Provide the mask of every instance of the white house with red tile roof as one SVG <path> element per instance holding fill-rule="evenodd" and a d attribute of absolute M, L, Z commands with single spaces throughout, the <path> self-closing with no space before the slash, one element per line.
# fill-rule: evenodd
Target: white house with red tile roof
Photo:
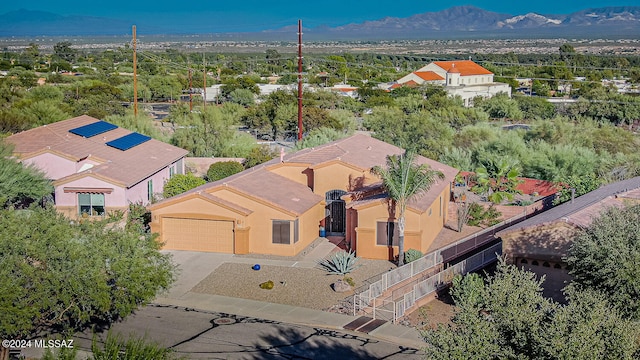
<path fill-rule="evenodd" d="M 452 96 L 460 96 L 464 102 L 465 106 L 473 106 L 473 98 L 479 96 L 487 98 L 500 93 L 505 93 L 511 96 L 511 87 L 507 84 L 494 82 L 494 74 L 485 68 L 470 60 L 457 60 L 453 61 L 439 61 L 433 62 L 397 80 L 396 84 L 413 87 L 428 84 L 444 86 L 446 91 Z M 390 87 L 393 88 L 395 84 Z"/>
<path fill-rule="evenodd" d="M 52 180 L 55 189 L 54 198 L 56 209 L 72 218 L 83 216 L 103 216 L 110 211 L 119 210 L 126 211 L 130 203 L 138 203 L 147 204 L 154 195 L 161 192 L 166 181 L 174 174 L 183 174 L 186 150 L 147 137 L 88 116 L 85 115 L 46 125 L 9 136 L 5 140 L 14 146 L 14 155 L 24 164 L 31 164 L 40 169 Z"/>

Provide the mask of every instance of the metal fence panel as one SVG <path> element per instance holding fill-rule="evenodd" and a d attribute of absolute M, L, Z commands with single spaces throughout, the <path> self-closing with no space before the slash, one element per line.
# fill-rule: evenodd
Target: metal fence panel
<path fill-rule="evenodd" d="M 413 263 L 413 271 L 414 275 L 415 275 L 424 271 L 432 267 L 433 266 L 431 257 L 423 257 L 411 263 L 412 265 Z"/>
<path fill-rule="evenodd" d="M 380 296 L 385 290 L 382 285 L 382 281 L 376 281 L 370 285 L 369 291 L 371 296 L 374 298 L 376 298 Z"/>
<path fill-rule="evenodd" d="M 411 291 L 410 292 L 404 295 L 404 304 L 405 310 L 409 308 L 415 304 L 415 300 L 414 293 L 415 292 Z"/>
<path fill-rule="evenodd" d="M 419 283 L 414 286 L 414 294 L 416 301 L 436 291 L 439 280 L 439 274 L 437 274 Z"/>
<path fill-rule="evenodd" d="M 388 285 L 387 283 L 388 288 L 393 286 L 411 277 L 411 266 L 402 266 L 404 267 L 399 267 L 395 269 L 388 272 Z"/>

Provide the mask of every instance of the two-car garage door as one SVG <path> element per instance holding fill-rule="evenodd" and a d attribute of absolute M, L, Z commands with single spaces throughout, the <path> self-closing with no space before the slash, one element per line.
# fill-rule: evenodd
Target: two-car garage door
<path fill-rule="evenodd" d="M 234 244 L 233 221 L 210 220 L 202 219 L 176 218 L 166 217 L 162 220 L 163 226 L 163 241 L 165 242 L 164 249 L 230 253 L 234 253 Z"/>

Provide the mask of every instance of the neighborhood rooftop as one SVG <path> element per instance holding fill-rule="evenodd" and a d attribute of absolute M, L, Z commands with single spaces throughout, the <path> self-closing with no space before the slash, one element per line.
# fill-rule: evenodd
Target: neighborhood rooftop
<path fill-rule="evenodd" d="M 218 187 L 225 187 L 237 190 L 275 205 L 281 208 L 300 215 L 315 204 L 323 200 L 323 197 L 313 193 L 308 187 L 295 181 L 269 171 L 272 166 L 278 166 L 281 162 L 279 157 L 221 180 L 203 185 L 177 196 L 184 197 L 194 193 L 213 190 Z M 316 147 L 304 149 L 296 152 L 284 155 L 282 163 L 303 164 L 311 168 L 320 167 L 335 161 L 339 161 L 363 171 L 368 172 L 373 166 L 385 166 L 387 155 L 398 155 L 404 153 L 403 149 L 376 139 L 364 134 L 356 134 L 349 137 Z M 445 180 L 437 182 L 427 194 L 412 205 L 421 210 L 430 204 L 442 190 L 443 186 L 448 186 L 459 170 L 418 155 L 417 162 L 421 164 L 428 164 L 432 169 L 440 171 L 445 175 Z"/>
<path fill-rule="evenodd" d="M 84 115 L 78 117 L 46 125 L 9 136 L 6 140 L 14 145 L 14 152 L 23 160 L 48 152 L 70 159 L 76 162 L 86 159 L 93 160 L 99 164 L 92 167 L 66 177 L 67 178 L 90 174 L 124 184 L 129 187 L 143 180 L 169 164 L 185 156 L 187 151 L 99 120 L 89 116 Z M 65 181 L 64 177 L 56 181 Z"/>
<path fill-rule="evenodd" d="M 625 194 L 636 199 L 640 199 L 640 177 L 633 178 L 605 185 L 598 189 L 564 203 L 502 231 L 498 235 L 503 232 L 510 232 L 515 230 L 528 228 L 545 224 L 560 220 L 573 223 L 580 226 L 584 226 L 589 225 L 592 218 L 598 216 L 600 212 L 606 208 L 603 204 L 607 198 L 614 198 L 620 195 Z"/>

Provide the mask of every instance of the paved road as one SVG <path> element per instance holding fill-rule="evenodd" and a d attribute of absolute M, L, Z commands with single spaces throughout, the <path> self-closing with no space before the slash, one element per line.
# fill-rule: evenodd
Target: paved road
<path fill-rule="evenodd" d="M 416 360 L 424 358 L 418 350 L 386 342 L 368 338 L 363 334 L 334 331 L 315 327 L 287 324 L 280 322 L 236 315 L 171 306 L 152 305 L 144 308 L 124 321 L 113 326 L 112 331 L 140 336 L 144 336 L 176 351 L 177 354 L 192 359 L 383 359 L 405 359 Z M 92 336 L 83 334 L 76 337 L 76 343 L 79 347 L 89 349 Z"/>

